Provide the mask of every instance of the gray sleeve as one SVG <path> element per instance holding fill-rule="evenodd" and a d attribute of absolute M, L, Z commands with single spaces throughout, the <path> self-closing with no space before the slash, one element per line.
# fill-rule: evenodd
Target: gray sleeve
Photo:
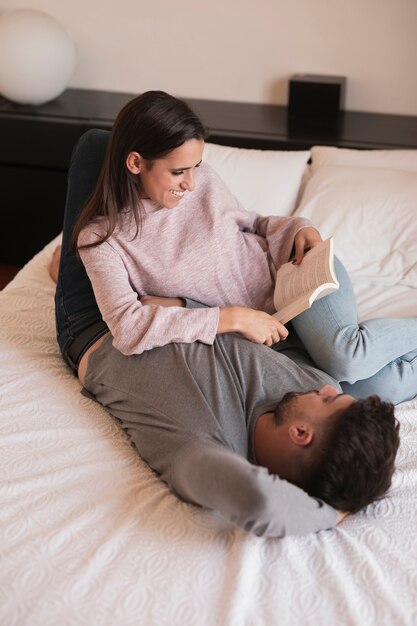
<path fill-rule="evenodd" d="M 169 483 L 173 490 L 185 500 L 220 512 L 227 520 L 259 536 L 272 537 L 282 537 L 288 535 L 301 535 L 333 527 L 336 523 L 336 511 L 323 502 L 313 498 L 294 485 L 268 473 L 266 468 L 256 466 L 223 446 L 211 442 L 195 439 L 188 442 L 178 450 L 171 466 Z"/>
<path fill-rule="evenodd" d="M 185 307 L 188 308 L 208 308 L 207 305 L 204 304 L 198 301 L 193 300 L 189 298 L 183 298 L 184 301 L 185 299 Z"/>

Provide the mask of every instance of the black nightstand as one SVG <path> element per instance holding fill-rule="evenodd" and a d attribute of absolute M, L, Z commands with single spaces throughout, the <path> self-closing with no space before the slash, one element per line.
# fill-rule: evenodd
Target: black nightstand
<path fill-rule="evenodd" d="M 125 94 L 118 95 L 82 90 L 67 90 L 60 98 L 41 106 L 22 106 L 0 99 L 0 174 L 1 204 L 0 263 L 22 265 L 62 230 L 68 168 L 73 147 L 80 135 L 91 127 L 110 128 L 118 111 L 130 97 Z"/>
<path fill-rule="evenodd" d="M 61 231 L 65 200 L 67 172 L 73 146 L 82 133 L 91 128 L 110 129 L 119 111 L 135 94 L 69 89 L 55 100 L 42 106 L 24 106 L 14 104 L 0 97 L 0 177 L 1 201 L 0 263 L 22 265 Z M 186 99 L 209 129 L 209 140 L 219 143 L 239 147 L 280 150 L 307 149 L 316 144 L 355 148 L 417 148 L 417 117 L 348 112 L 341 113 L 337 119 L 288 119 L 287 108 L 282 106 Z"/>

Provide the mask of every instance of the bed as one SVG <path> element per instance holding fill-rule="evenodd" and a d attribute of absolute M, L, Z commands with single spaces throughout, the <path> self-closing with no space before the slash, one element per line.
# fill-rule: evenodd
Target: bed
<path fill-rule="evenodd" d="M 58 237 L 37 254 L 0 294 L 0 453 L 1 475 L 0 533 L 0 623 L 6 626 L 177 626 L 412 626 L 417 620 L 417 397 L 397 406 L 396 412 L 401 425 L 401 443 L 392 487 L 384 499 L 349 517 L 337 529 L 303 537 L 260 539 L 228 525 L 216 514 L 179 501 L 140 458 L 123 432 L 102 407 L 80 394 L 80 385 L 61 358 L 55 338 L 54 301 L 55 286 L 47 271 Z M 335 234 L 335 250 L 349 268 L 358 299 L 360 318 L 386 315 L 417 316 L 417 151 L 358 151 L 316 146 L 310 151 L 286 152 L 260 151 L 208 145 L 204 157 L 216 168 L 247 208 L 267 213 L 308 215 L 326 235 Z"/>

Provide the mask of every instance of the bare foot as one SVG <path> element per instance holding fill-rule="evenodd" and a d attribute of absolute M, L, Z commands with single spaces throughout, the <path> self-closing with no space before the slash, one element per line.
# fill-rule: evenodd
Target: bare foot
<path fill-rule="evenodd" d="M 52 259 L 49 268 L 49 273 L 54 282 L 56 283 L 58 278 L 59 267 L 61 255 L 61 245 L 58 245 L 55 249 L 53 253 Z"/>

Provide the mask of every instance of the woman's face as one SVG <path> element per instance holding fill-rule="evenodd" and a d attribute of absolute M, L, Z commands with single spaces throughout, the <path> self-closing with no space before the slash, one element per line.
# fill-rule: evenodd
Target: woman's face
<path fill-rule="evenodd" d="M 201 163 L 204 144 L 204 140 L 191 139 L 172 151 L 163 158 L 157 159 L 150 163 L 139 156 L 138 171 L 140 175 L 144 198 L 149 198 L 165 208 L 175 208 L 186 193 L 193 191 L 195 186 L 195 170 Z M 129 166 L 129 157 L 134 153 L 130 153 L 128 160 L 128 167 L 132 170 Z"/>

